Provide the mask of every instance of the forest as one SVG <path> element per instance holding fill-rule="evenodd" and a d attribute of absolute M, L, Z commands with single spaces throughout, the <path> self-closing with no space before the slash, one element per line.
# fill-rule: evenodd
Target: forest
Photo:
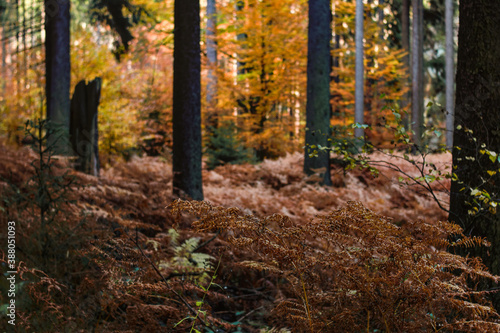
<path fill-rule="evenodd" d="M 0 102 L 0 325 L 3 332 L 356 332 L 500 332 L 500 215 L 500 129 L 500 0 L 0 0 L 1 61 Z"/>

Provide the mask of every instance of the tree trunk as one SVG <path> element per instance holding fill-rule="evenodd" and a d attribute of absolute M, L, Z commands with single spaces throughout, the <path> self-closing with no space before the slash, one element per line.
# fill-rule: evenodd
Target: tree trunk
<path fill-rule="evenodd" d="M 47 118 L 50 126 L 53 132 L 50 136 L 48 145 L 54 148 L 54 153 L 66 155 L 70 153 L 69 134 L 70 110 L 70 0 L 59 0 L 58 2 L 51 0 L 45 0 L 45 17 L 46 21 L 45 25 L 46 37 L 45 43 L 46 53 L 46 87 L 47 109 Z"/>
<path fill-rule="evenodd" d="M 423 114 L 423 32 L 423 5 L 422 0 L 412 0 L 413 22 L 412 65 L 412 129 L 414 133 L 413 140 L 416 148 L 421 148 L 422 140 Z"/>
<path fill-rule="evenodd" d="M 7 44 L 8 38 L 5 29 L 6 31 L 6 26 L 3 26 L 2 29 L 1 41 L 2 47 L 2 78 L 1 82 L 2 86 L 2 92 L 5 96 L 6 91 L 7 71 L 6 60 Z"/>
<path fill-rule="evenodd" d="M 95 176 L 99 176 L 98 136 L 98 108 L 102 82 L 101 78 L 97 78 L 87 84 L 83 79 L 76 86 L 71 103 L 70 126 L 70 138 L 74 154 L 77 158 L 75 166 L 76 170 Z"/>
<path fill-rule="evenodd" d="M 318 172 L 322 175 L 324 185 L 331 185 L 330 169 L 329 162 L 329 154 L 326 150 L 321 150 L 320 146 L 324 148 L 328 147 L 328 141 L 330 129 L 330 53 L 331 27 L 331 12 L 329 0 L 309 0 L 308 50 L 307 69 L 307 92 L 306 115 L 306 123 L 304 172 L 309 175 Z M 317 156 L 309 156 L 316 149 L 318 152 Z"/>
<path fill-rule="evenodd" d="M 409 83 L 408 78 L 410 77 L 409 73 L 410 65 L 410 0 L 402 0 L 402 15 L 401 19 L 402 27 L 401 33 L 402 39 L 402 49 L 406 52 L 403 58 L 403 62 L 404 64 L 406 77 L 403 78 L 403 82 L 402 87 L 407 88 Z M 402 96 L 401 109 L 406 109 L 410 102 L 411 96 L 409 91 Z M 402 123 L 405 128 L 408 129 L 409 122 L 408 115 L 402 112 Z"/>
<path fill-rule="evenodd" d="M 453 170 L 459 181 L 453 181 L 451 187 L 450 210 L 449 219 L 463 226 L 466 234 L 482 236 L 486 236 L 491 243 L 491 248 L 479 247 L 465 249 L 468 254 L 481 257 L 493 274 L 500 275 L 500 215 L 494 212 L 493 203 L 482 201 L 480 205 L 473 203 L 473 199 L 478 202 L 482 197 L 472 195 L 471 190 L 485 191 L 498 201 L 500 177 L 497 155 L 500 151 L 500 68 L 498 62 L 500 55 L 500 1 L 482 0 L 466 0 L 459 3 L 459 33 L 456 90 L 455 129 L 453 137 L 454 144 L 453 155 Z M 500 310 L 500 296 L 497 292 L 494 296 L 495 309 Z M 495 154 L 481 154 L 480 149 L 486 149 Z M 474 214 L 468 212 L 474 212 L 474 206 L 482 208 Z"/>
<path fill-rule="evenodd" d="M 453 20 L 453 0 L 446 0 L 445 4 L 446 44 L 445 62 L 446 72 L 446 145 L 448 149 L 452 149 L 453 145 L 454 117 L 454 74 L 455 76 L 454 65 Z"/>
<path fill-rule="evenodd" d="M 200 72 L 201 68 L 200 51 L 200 8 L 199 1 L 189 0 L 175 0 L 174 18 L 175 16 L 174 51 L 173 125 L 173 194 L 182 197 L 188 197 L 195 200 L 203 200 L 201 165 L 201 122 L 200 99 Z"/>
<path fill-rule="evenodd" d="M 355 37 L 356 45 L 355 74 L 355 122 L 359 124 L 363 124 L 364 120 L 364 49 L 363 40 L 364 36 L 363 31 L 364 18 L 363 20 L 364 12 L 363 0 L 356 0 L 356 22 Z M 362 138 L 364 135 L 364 130 L 361 128 L 355 128 L 355 138 Z"/>
<path fill-rule="evenodd" d="M 207 0 L 207 6 L 206 10 L 207 16 L 206 42 L 207 62 L 208 71 L 207 74 L 207 89 L 206 93 L 207 109 L 207 127 L 212 128 L 217 128 L 217 123 L 216 107 L 217 101 L 217 86 L 218 82 L 217 77 L 217 53 L 216 30 L 217 25 L 216 6 L 216 0 Z"/>

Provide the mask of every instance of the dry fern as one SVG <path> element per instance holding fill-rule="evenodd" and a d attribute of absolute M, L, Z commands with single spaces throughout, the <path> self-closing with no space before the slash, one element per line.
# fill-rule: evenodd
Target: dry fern
<path fill-rule="evenodd" d="M 328 215 L 320 216 L 304 224 L 294 224 L 288 217 L 275 214 L 262 218 L 244 214 L 239 209 L 215 207 L 205 202 L 183 201 L 177 200 L 170 207 L 175 215 L 184 212 L 193 213 L 198 219 L 192 223 L 197 231 L 222 231 L 223 238 L 230 242 L 235 251 L 243 251 L 252 256 L 254 260 L 243 262 L 245 266 L 287 280 L 287 297 L 278 302 L 273 312 L 274 316 L 284 318 L 284 324 L 295 331 L 328 332 L 362 332 L 368 327 L 373 330 L 408 332 L 464 329 L 473 331 L 480 326 L 486 331 L 499 330 L 498 315 L 486 300 L 485 294 L 472 289 L 467 282 L 476 279 L 488 279 L 497 282 L 499 277 L 491 275 L 478 258 L 470 259 L 446 252 L 447 246 L 484 244 L 484 240 L 467 238 L 457 225 L 444 222 L 434 225 L 418 222 L 410 223 L 404 227 L 398 227 L 382 216 L 376 214 L 355 202 L 349 202 L 346 207 L 334 211 Z M 451 244 L 447 239 L 459 237 L 461 241 Z"/>

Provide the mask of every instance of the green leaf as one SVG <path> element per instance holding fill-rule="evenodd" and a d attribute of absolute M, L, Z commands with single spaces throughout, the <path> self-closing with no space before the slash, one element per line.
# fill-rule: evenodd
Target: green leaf
<path fill-rule="evenodd" d="M 436 180 L 436 177 L 434 175 L 430 175 L 426 174 L 424 177 L 425 181 L 428 183 L 430 183 Z"/>

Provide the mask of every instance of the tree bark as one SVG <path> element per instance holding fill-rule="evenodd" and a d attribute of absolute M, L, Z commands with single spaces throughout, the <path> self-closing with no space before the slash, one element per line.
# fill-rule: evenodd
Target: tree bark
<path fill-rule="evenodd" d="M 176 0 L 174 12 L 175 21 L 174 46 L 174 74 L 173 109 L 173 194 L 182 197 L 188 197 L 195 200 L 203 200 L 201 165 L 201 133 L 200 76 L 201 67 L 200 50 L 200 6 L 198 0 Z"/>
<path fill-rule="evenodd" d="M 401 18 L 402 28 L 401 32 L 402 36 L 402 49 L 406 52 L 403 58 L 403 62 L 404 64 L 406 77 L 403 78 L 402 88 L 408 88 L 409 81 L 410 57 L 410 0 L 402 0 L 402 9 Z M 410 103 L 411 95 L 409 91 L 402 96 L 401 109 L 405 109 Z M 408 128 L 409 123 L 408 114 L 402 114 L 402 123 L 405 128 Z"/>
<path fill-rule="evenodd" d="M 498 201 L 500 178 L 498 158 L 493 163 L 487 154 L 481 154 L 479 150 L 484 149 L 500 153 L 500 69 L 498 62 L 500 55 L 500 1 L 480 0 L 460 1 L 459 8 L 458 60 L 457 67 L 455 121 L 453 160 L 453 170 L 459 181 L 453 181 L 451 187 L 450 210 L 449 220 L 454 221 L 465 228 L 465 234 L 482 236 L 486 236 L 491 243 L 491 248 L 477 247 L 465 249 L 468 254 L 481 257 L 493 274 L 500 275 L 500 215 L 488 211 L 488 206 L 492 207 L 490 203 L 482 202 L 481 208 L 476 214 L 468 214 L 478 205 L 473 203 L 473 199 L 479 200 L 471 194 L 471 190 L 486 191 Z M 497 292 L 494 296 L 495 309 L 500 310 L 500 296 Z M 487 174 L 488 170 L 498 171 L 494 175 Z"/>
<path fill-rule="evenodd" d="M 446 79 L 446 145 L 448 149 L 452 149 L 453 145 L 454 117 L 454 78 L 455 74 L 454 65 L 453 20 L 453 0 L 445 0 L 445 14 L 446 50 L 445 57 Z"/>
<path fill-rule="evenodd" d="M 423 5 L 422 0 L 412 0 L 413 23 L 412 54 L 412 120 L 413 140 L 416 147 L 420 148 L 422 143 L 423 111 L 423 42 Z"/>
<path fill-rule="evenodd" d="M 102 82 L 101 78 L 97 78 L 87 84 L 84 79 L 77 84 L 71 102 L 70 127 L 70 138 L 73 150 L 73 154 L 77 157 L 75 165 L 76 170 L 95 176 L 99 176 L 98 135 L 98 108 L 100 97 Z"/>
<path fill-rule="evenodd" d="M 331 27 L 331 12 L 329 0 L 309 0 L 308 50 L 307 69 L 307 92 L 306 115 L 306 127 L 305 142 L 306 144 L 304 166 L 304 172 L 309 175 L 314 173 L 321 169 L 320 173 L 323 179 L 323 184 L 327 185 L 331 185 L 331 181 L 329 161 L 329 154 L 326 150 L 321 150 L 320 147 L 327 148 L 330 129 L 330 53 Z M 309 156 L 314 150 L 318 151 L 318 156 Z"/>
<path fill-rule="evenodd" d="M 363 30 L 364 18 L 363 20 L 364 12 L 363 0 L 356 0 L 356 19 L 355 41 L 356 45 L 355 74 L 355 122 L 359 124 L 363 124 L 364 120 L 364 50 L 363 40 L 364 36 Z M 362 138 L 364 135 L 364 130 L 361 128 L 355 128 L 355 138 Z"/>
<path fill-rule="evenodd" d="M 69 134 L 70 110 L 70 0 L 45 0 L 45 24 L 46 38 L 45 42 L 46 56 L 46 82 L 47 116 L 52 133 L 49 137 L 48 145 L 54 149 L 54 153 L 59 154 L 66 155 L 70 153 Z"/>
<path fill-rule="evenodd" d="M 207 0 L 207 5 L 206 12 L 207 18 L 206 41 L 207 63 L 208 70 L 207 75 L 207 89 L 206 93 L 207 109 L 207 126 L 213 128 L 217 127 L 216 107 L 217 101 L 217 86 L 218 82 L 217 77 L 217 53 L 216 30 L 217 25 L 216 6 L 216 0 Z"/>

